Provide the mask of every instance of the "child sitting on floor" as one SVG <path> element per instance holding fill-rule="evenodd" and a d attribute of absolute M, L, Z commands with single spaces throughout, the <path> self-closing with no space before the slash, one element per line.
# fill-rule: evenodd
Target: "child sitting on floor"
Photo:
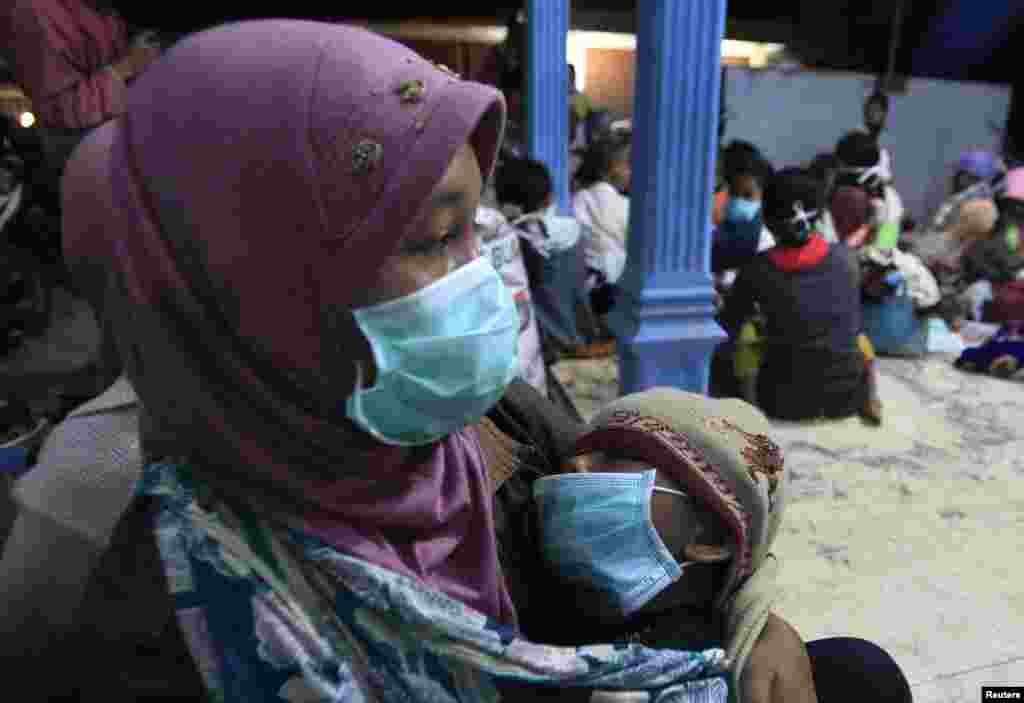
<path fill-rule="evenodd" d="M 532 638 L 557 645 L 562 638 L 586 642 L 639 642 L 648 646 L 690 650 L 725 646 L 734 686 L 739 687 L 739 675 L 776 599 L 777 560 L 769 553 L 785 508 L 786 482 L 781 451 L 768 437 L 769 425 L 759 410 L 739 400 L 718 400 L 665 387 L 621 398 L 604 409 L 575 447 L 576 457 L 567 464 L 567 473 L 539 478 L 533 487 L 539 546 L 554 581 L 567 591 L 552 590 L 551 598 L 563 596 L 568 604 L 552 622 L 523 624 Z"/>
<path fill-rule="evenodd" d="M 773 173 L 772 165 L 752 146 L 744 142 L 733 142 L 722 151 L 722 171 L 727 188 L 724 201 L 716 203 L 714 218 L 715 229 L 711 249 L 711 273 L 718 275 L 741 268 L 758 254 L 774 246 L 774 238 L 764 225 L 760 214 L 762 195 L 766 183 Z"/>
<path fill-rule="evenodd" d="M 550 173 L 544 163 L 528 159 L 508 159 L 499 168 L 495 181 L 496 196 L 511 224 L 518 231 L 543 342 L 552 353 L 580 358 L 607 356 L 615 352 L 615 340 L 602 336 L 586 290 L 587 271 L 584 248 L 591 233 L 589 229 L 574 218 L 559 215 Z"/>
<path fill-rule="evenodd" d="M 573 209 L 578 220 L 590 228 L 590 235 L 584 241 L 584 250 L 589 274 L 587 286 L 595 313 L 600 317 L 607 315 L 614 306 L 619 294 L 618 283 L 626 267 L 630 201 L 628 196 L 631 186 L 631 143 L 629 137 L 621 135 L 604 138 L 591 144 L 584 156 L 583 162 L 576 176 L 577 189 L 573 197 Z"/>

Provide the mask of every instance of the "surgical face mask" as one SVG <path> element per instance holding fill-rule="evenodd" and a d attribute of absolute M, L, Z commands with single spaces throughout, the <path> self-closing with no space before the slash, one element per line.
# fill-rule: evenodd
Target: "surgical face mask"
<path fill-rule="evenodd" d="M 752 222 L 760 212 L 761 208 L 760 202 L 743 198 L 734 198 L 730 199 L 725 215 L 727 221 L 739 223 L 744 222 Z"/>
<path fill-rule="evenodd" d="M 651 500 L 654 490 L 686 497 L 683 493 L 655 486 L 656 471 L 649 470 L 641 473 L 584 473 L 556 475 L 539 479 L 534 485 L 534 496 L 537 508 L 542 549 L 545 559 L 562 580 L 598 593 L 604 597 L 605 616 L 625 617 L 635 613 L 682 576 L 684 565 L 679 564 L 662 541 L 651 519 Z"/>
<path fill-rule="evenodd" d="M 564 251 L 575 245 L 579 240 L 582 232 L 580 222 L 574 218 L 559 215 L 557 204 L 553 204 L 545 210 L 542 218 L 549 242 L 549 248 L 552 253 Z"/>
<path fill-rule="evenodd" d="M 356 321 L 371 346 L 377 370 L 376 383 L 370 388 L 356 390 L 346 401 L 345 415 L 384 444 L 411 446 L 429 444 L 481 419 L 498 401 L 518 370 L 517 341 L 519 317 L 513 297 L 489 261 L 481 257 L 407 297 L 352 311 Z"/>

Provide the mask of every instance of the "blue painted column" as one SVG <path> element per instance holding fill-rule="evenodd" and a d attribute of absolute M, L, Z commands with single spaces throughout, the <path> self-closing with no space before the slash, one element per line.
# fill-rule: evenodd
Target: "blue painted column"
<path fill-rule="evenodd" d="M 669 386 L 706 394 L 711 354 L 725 336 L 715 321 L 714 288 L 709 270 L 712 205 L 719 119 L 720 57 L 726 14 L 726 0 L 639 0 L 637 7 L 638 36 L 630 226 L 627 270 L 620 282 L 625 291 L 609 321 L 619 338 L 619 369 L 623 394 L 658 386 Z"/>
<path fill-rule="evenodd" d="M 560 208 L 565 214 L 570 210 L 569 187 L 569 123 L 568 110 L 569 102 L 567 57 L 566 48 L 569 23 L 569 0 L 528 0 L 527 5 L 527 70 L 525 95 L 527 104 L 527 147 L 530 157 L 546 164 L 551 173 Z"/>

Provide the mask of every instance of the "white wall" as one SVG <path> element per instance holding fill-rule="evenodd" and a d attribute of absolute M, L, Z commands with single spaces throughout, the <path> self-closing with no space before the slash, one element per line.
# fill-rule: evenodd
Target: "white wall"
<path fill-rule="evenodd" d="M 905 93 L 891 96 L 889 125 L 881 140 L 893 156 L 895 183 L 909 212 L 920 221 L 931 213 L 948 191 L 954 165 L 961 152 L 971 147 L 1000 148 L 1009 110 L 1011 90 L 1008 86 L 927 80 L 911 80 Z M 729 117 L 725 140 L 742 139 L 756 144 L 777 168 L 808 163 L 819 152 L 831 152 L 839 138 L 847 131 L 862 127 L 862 101 L 873 91 L 875 77 L 861 74 L 835 74 L 727 67 L 725 93 Z"/>

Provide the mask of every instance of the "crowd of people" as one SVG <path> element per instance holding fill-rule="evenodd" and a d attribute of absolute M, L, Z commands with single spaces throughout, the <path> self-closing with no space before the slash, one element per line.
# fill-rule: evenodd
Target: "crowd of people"
<path fill-rule="evenodd" d="M 277 20 L 234 23 L 186 37 L 125 90 L 118 65 L 125 40 L 87 65 L 105 71 L 99 93 L 72 80 L 84 97 L 40 115 L 55 132 L 46 157 L 61 176 L 62 249 L 75 286 L 98 313 L 117 381 L 55 428 L 13 491 L 19 512 L 0 559 L 0 662 L 40 700 L 117 699 L 515 701 L 537 700 L 792 703 L 912 700 L 909 685 L 892 656 L 854 637 L 806 641 L 774 611 L 779 563 L 771 549 L 785 512 L 787 473 L 767 419 L 882 418 L 875 355 L 925 353 L 924 317 L 937 315 L 951 326 L 1009 308 L 1024 257 L 1019 251 L 1024 175 L 981 150 L 960 159 L 950 199 L 927 227 L 909 223 L 896 190 L 892 156 L 880 144 L 889 102 L 879 93 L 867 101 L 864 126 L 807 165 L 776 168 L 755 145 L 736 140 L 722 148 L 710 259 L 729 338 L 715 358 L 714 399 L 665 388 L 625 396 L 584 424 L 556 394 L 548 367 L 557 358 L 612 355 L 616 344 L 608 325 L 628 258 L 632 142 L 570 85 L 574 170 L 570 213 L 559 211 L 550 171 L 519 146 L 522 56 L 513 39 L 491 66 L 496 87 L 463 80 L 399 44 L 362 29 L 327 23 Z M 110 109 L 95 123 L 60 127 L 58 117 L 82 113 L 86 104 Z M 67 26 L 115 26 L 103 12 Z"/>
<path fill-rule="evenodd" d="M 963 153 L 952 173 L 950 194 L 930 223 L 920 227 L 907 215 L 895 185 L 892 155 L 879 144 L 890 106 L 886 97 L 878 92 L 865 102 L 865 128 L 842 135 L 833 152 L 820 154 L 809 164 L 775 171 L 755 145 L 737 140 L 721 150 L 722 185 L 716 195 L 711 263 L 722 305 L 720 321 L 731 336 L 716 356 L 713 385 L 717 392 L 739 395 L 780 419 L 801 420 L 859 415 L 874 425 L 883 422 L 874 364 L 876 355 L 921 356 L 930 350 L 930 330 L 957 331 L 966 320 L 1005 323 L 1022 318 L 1018 277 L 1024 269 L 1017 228 L 1024 181 L 1024 169 L 1008 169 L 999 155 L 979 148 Z M 1007 357 L 997 371 L 1010 376 L 1020 362 Z"/>

